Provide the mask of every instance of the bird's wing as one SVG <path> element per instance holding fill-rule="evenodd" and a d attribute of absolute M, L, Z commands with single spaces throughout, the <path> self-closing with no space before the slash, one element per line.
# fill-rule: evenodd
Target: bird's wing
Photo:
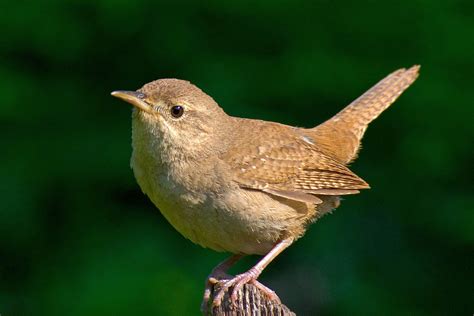
<path fill-rule="evenodd" d="M 314 195 L 334 195 L 355 194 L 360 189 L 364 189 L 369 187 L 367 183 L 352 172 L 344 165 L 320 151 L 309 136 L 302 134 L 302 130 L 278 124 L 261 124 L 254 132 L 257 137 L 233 146 L 220 157 L 228 163 L 234 174 L 234 179 L 241 187 L 263 191 L 278 196 L 300 201 L 318 203 L 322 201 Z"/>

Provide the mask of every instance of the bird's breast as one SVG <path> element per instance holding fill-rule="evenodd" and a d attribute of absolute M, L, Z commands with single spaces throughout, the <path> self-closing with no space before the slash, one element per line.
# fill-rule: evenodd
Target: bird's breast
<path fill-rule="evenodd" d="M 266 254 L 284 234 L 294 232 L 299 235 L 304 229 L 306 219 L 289 205 L 279 202 L 263 192 L 242 189 L 234 184 L 220 185 L 218 189 L 209 186 L 203 180 L 203 186 L 207 186 L 208 190 L 195 190 L 189 188 L 187 182 L 171 173 L 168 166 L 150 164 L 146 156 L 133 154 L 131 164 L 138 183 L 143 191 L 151 200 L 173 227 L 185 237 L 195 243 L 212 250 L 248 254 Z M 210 173 L 208 181 L 214 177 Z"/>
<path fill-rule="evenodd" d="M 278 240 L 289 235 L 299 237 L 304 231 L 311 213 L 303 214 L 295 209 L 293 205 L 286 203 L 260 191 L 240 188 L 232 179 L 231 173 L 226 165 L 216 157 L 207 159 L 191 160 L 173 153 L 169 147 L 165 150 L 155 138 L 147 139 L 147 135 L 139 135 L 134 131 L 131 165 L 138 183 L 144 193 L 148 196 L 174 228 L 185 237 L 202 246 L 218 251 L 248 254 L 266 254 Z"/>

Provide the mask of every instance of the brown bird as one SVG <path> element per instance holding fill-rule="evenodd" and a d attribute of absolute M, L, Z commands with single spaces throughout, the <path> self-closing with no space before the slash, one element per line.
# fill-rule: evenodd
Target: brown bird
<path fill-rule="evenodd" d="M 219 305 L 226 290 L 233 286 L 231 298 L 235 302 L 237 291 L 246 283 L 252 282 L 272 299 L 278 299 L 275 293 L 256 280 L 266 266 L 282 251 L 303 235 L 309 224 L 338 206 L 341 195 L 355 194 L 370 186 L 345 166 L 356 157 L 364 133 L 369 123 L 395 101 L 417 78 L 419 66 L 414 66 L 407 70 L 401 69 L 393 72 L 333 117 L 315 128 L 305 129 L 259 120 L 232 117 L 226 114 L 212 98 L 188 81 L 173 79 L 160 79 L 147 84 L 137 91 L 115 91 L 111 94 L 135 106 L 132 117 L 132 139 L 133 151 L 131 163 L 136 179 L 142 190 L 160 210 L 165 217 L 182 235 L 201 246 L 235 254 L 215 268 L 208 278 L 202 307 L 207 308 L 212 286 L 218 282 L 222 286 L 212 302 L 213 307 Z M 256 265 L 246 272 L 233 277 L 226 275 L 226 270 L 241 257 L 250 254 L 265 255 Z"/>

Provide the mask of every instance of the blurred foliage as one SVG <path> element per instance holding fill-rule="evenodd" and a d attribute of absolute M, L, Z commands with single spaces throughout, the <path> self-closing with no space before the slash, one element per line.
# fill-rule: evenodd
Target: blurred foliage
<path fill-rule="evenodd" d="M 129 167 L 130 145 L 130 106 L 108 96 L 113 89 L 135 89 L 156 78 L 175 77 L 190 80 L 214 97 L 232 115 L 259 118 L 308 127 L 321 123 L 394 69 L 422 64 L 420 79 L 369 128 L 359 160 L 351 168 L 370 183 L 374 189 L 346 198 L 339 210 L 316 223 L 303 238 L 282 255 L 265 271 L 261 280 L 277 291 L 285 302 L 300 315 L 471 315 L 474 311 L 474 186 L 473 175 L 474 107 L 472 39 L 474 32 L 474 4 L 466 0 L 449 1 L 407 0 L 395 2 L 367 1 L 191 1 L 109 0 L 87 1 L 20 1 L 3 2 L 0 17 L 0 137 L 2 148 L 0 171 L 0 314 L 6 315 L 197 315 L 206 274 L 226 255 L 203 249 L 180 237 L 141 192 Z M 258 259 L 250 256 L 232 272 L 243 271 Z"/>

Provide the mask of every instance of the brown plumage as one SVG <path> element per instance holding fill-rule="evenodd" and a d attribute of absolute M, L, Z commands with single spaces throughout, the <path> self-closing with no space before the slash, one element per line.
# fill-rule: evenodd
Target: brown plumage
<path fill-rule="evenodd" d="M 400 69 L 390 74 L 330 119 L 314 128 L 311 133 L 321 148 L 343 163 L 348 163 L 355 159 L 360 146 L 360 142 L 369 123 L 376 118 L 386 109 L 415 81 L 418 76 L 420 67 L 417 65 L 407 69 Z M 338 143 L 338 147 L 333 145 Z"/>
<path fill-rule="evenodd" d="M 357 193 L 359 189 L 369 188 L 367 183 L 352 172 L 340 162 L 319 150 L 317 144 L 302 130 L 279 124 L 259 121 L 246 121 L 252 125 L 251 130 L 260 137 L 242 139 L 229 149 L 222 157 L 231 167 L 235 176 L 234 180 L 238 182 L 242 187 L 260 190 L 272 194 L 305 202 L 314 202 L 318 204 L 322 201 L 307 195 L 340 195 Z M 240 128 L 250 128 L 245 124 L 240 124 Z"/>
<path fill-rule="evenodd" d="M 362 137 L 370 122 L 374 119 L 397 99 L 406 88 L 411 85 L 418 75 L 419 66 L 415 66 L 407 70 L 401 69 L 396 71 L 385 78 L 329 120 L 313 129 L 294 128 L 281 124 L 252 120 L 241 121 L 239 127 L 253 131 L 259 138 L 245 138 L 239 143 L 232 147 L 223 157 L 232 167 L 235 173 L 235 180 L 244 187 L 261 190 L 276 195 L 302 201 L 312 201 L 308 194 L 319 195 L 341 195 L 358 193 L 360 189 L 369 188 L 368 184 L 344 166 L 356 157 Z M 320 200 L 313 200 L 319 204 Z"/>
<path fill-rule="evenodd" d="M 189 82 L 175 79 L 163 79 L 147 84 L 137 91 L 117 91 L 112 94 L 134 105 L 132 142 L 133 150 L 131 164 L 139 185 L 172 225 L 187 238 L 203 246 L 219 251 L 229 251 L 239 257 L 244 254 L 261 254 L 266 256 L 247 272 L 226 280 L 216 281 L 236 257 L 215 269 L 207 285 L 204 301 L 209 300 L 211 283 L 222 282 L 222 289 L 215 297 L 213 304 L 218 305 L 226 289 L 234 285 L 234 293 L 246 282 L 259 283 L 255 280 L 269 262 L 304 233 L 308 224 L 339 205 L 339 196 L 358 193 L 360 189 L 369 188 L 368 184 L 345 166 L 355 158 L 367 125 L 391 104 L 417 78 L 419 67 L 415 66 L 407 70 L 401 69 L 391 74 L 326 122 L 312 129 L 297 128 L 277 123 L 228 116 L 211 97 Z M 262 290 L 271 296 L 276 295 L 260 284 Z"/>

